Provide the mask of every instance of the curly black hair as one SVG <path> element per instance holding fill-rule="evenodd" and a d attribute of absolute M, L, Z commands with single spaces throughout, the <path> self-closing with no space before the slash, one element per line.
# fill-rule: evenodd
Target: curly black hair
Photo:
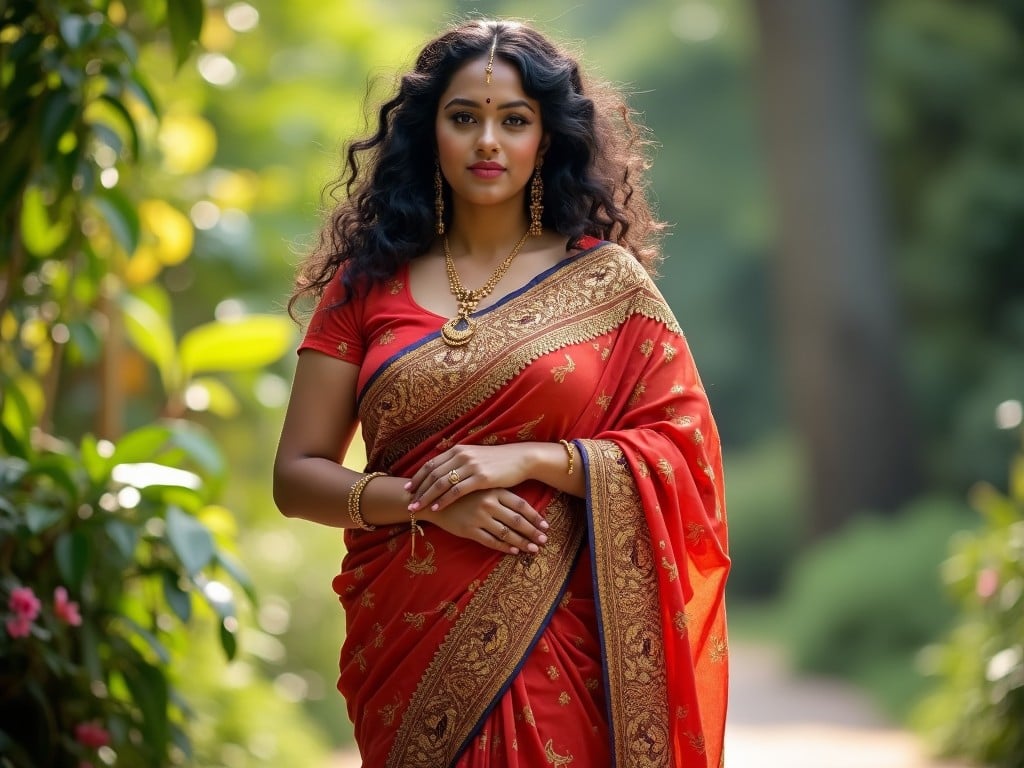
<path fill-rule="evenodd" d="M 529 25 L 507 21 L 471 20 L 458 24 L 424 45 L 412 71 L 402 76 L 397 94 L 379 108 L 376 133 L 348 144 L 343 174 L 328 187 L 335 204 L 319 234 L 318 244 L 301 264 L 288 306 L 293 315 L 296 302 L 307 295 L 317 301 L 341 267 L 347 296 L 396 273 L 399 267 L 429 249 L 436 238 L 433 179 L 436 151 L 434 127 L 439 100 L 457 69 L 466 62 L 491 53 L 517 67 L 524 92 L 539 103 L 548 145 L 542 169 L 544 188 L 543 224 L 573 242 L 585 234 L 622 244 L 653 274 L 659 257 L 657 238 L 665 225 L 655 219 L 646 195 L 647 151 L 651 144 L 621 95 L 611 85 L 584 80 L 577 61 Z"/>

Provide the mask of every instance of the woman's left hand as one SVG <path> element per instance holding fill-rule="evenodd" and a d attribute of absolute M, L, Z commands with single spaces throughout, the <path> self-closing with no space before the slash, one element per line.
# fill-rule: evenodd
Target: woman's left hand
<path fill-rule="evenodd" d="M 529 478 L 530 452 L 528 444 L 522 442 L 499 446 L 457 445 L 427 461 L 405 486 L 413 498 L 409 510 L 431 509 L 435 511 L 441 510 L 466 494 L 481 490 L 513 487 Z"/>

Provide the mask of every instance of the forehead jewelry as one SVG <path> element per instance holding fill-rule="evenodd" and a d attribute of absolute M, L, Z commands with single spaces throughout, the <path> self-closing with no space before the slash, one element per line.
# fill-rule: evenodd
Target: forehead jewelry
<path fill-rule="evenodd" d="M 489 59 L 485 68 L 485 84 L 490 85 L 492 81 L 493 67 L 493 63 L 497 42 L 497 33 L 495 33 L 489 53 Z"/>

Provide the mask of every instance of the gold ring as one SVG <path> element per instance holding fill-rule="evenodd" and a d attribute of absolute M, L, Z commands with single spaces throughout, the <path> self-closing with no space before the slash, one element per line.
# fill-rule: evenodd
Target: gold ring
<path fill-rule="evenodd" d="M 459 483 L 462 479 L 458 473 L 456 469 L 452 469 L 447 475 L 450 482 L 453 486 Z"/>
<path fill-rule="evenodd" d="M 507 525 L 501 524 L 503 529 L 501 533 L 498 537 L 499 540 L 504 542 L 510 530 Z"/>

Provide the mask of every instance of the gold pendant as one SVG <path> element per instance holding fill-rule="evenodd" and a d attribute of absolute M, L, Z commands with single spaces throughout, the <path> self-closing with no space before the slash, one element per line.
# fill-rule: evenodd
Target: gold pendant
<path fill-rule="evenodd" d="M 475 322 L 468 317 L 458 316 L 446 322 L 441 329 L 441 335 L 443 342 L 450 346 L 461 346 L 467 344 L 475 332 Z"/>

